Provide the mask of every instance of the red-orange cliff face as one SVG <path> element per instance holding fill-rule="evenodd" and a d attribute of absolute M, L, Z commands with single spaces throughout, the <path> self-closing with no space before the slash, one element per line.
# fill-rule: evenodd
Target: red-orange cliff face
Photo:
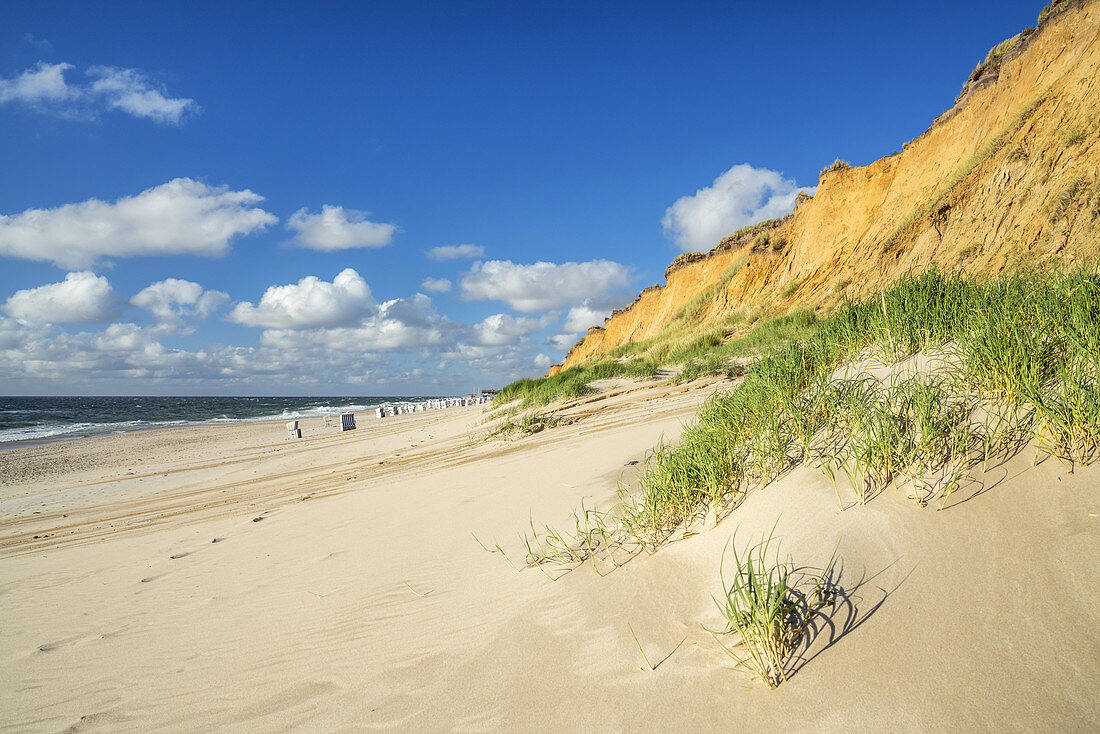
<path fill-rule="evenodd" d="M 666 285 L 646 289 L 630 307 L 614 314 L 602 328 L 596 327 L 566 355 L 565 368 L 589 357 L 660 333 L 683 305 L 720 281 L 730 264 L 748 254 L 748 260 L 701 311 L 702 323 L 716 320 L 740 305 L 833 307 L 846 291 L 850 296 L 875 290 L 911 269 L 924 270 L 933 264 L 991 275 L 1012 267 L 1070 263 L 1100 252 L 1100 0 L 1062 1 L 1035 31 L 1022 33 L 999 61 L 972 76 L 958 102 L 902 151 L 866 166 L 823 171 L 816 194 L 772 231 L 769 244 L 757 235 L 728 239 L 706 255 L 680 256 L 666 272 Z"/>

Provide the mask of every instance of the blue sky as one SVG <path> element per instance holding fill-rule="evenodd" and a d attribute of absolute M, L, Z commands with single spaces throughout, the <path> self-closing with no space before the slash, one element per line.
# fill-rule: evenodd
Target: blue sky
<path fill-rule="evenodd" d="M 360 394 L 457 393 L 541 373 L 593 324 L 655 282 L 678 251 L 708 249 L 741 224 L 786 212 L 798 191 L 815 187 L 819 170 L 837 157 L 862 165 L 898 150 L 950 105 L 969 72 L 991 46 L 1034 22 L 1041 3 L 299 3 L 0 3 L 0 394 Z"/>

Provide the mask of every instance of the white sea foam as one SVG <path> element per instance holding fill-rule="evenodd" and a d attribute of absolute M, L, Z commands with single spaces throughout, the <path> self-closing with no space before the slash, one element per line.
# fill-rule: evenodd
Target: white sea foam
<path fill-rule="evenodd" d="M 136 427 L 149 424 L 142 421 L 129 421 L 113 423 L 85 423 L 44 425 L 4 429 L 0 429 L 0 443 L 22 441 L 37 441 L 50 438 L 66 436 L 73 437 L 131 430 Z"/>
<path fill-rule="evenodd" d="M 285 410 L 280 414 L 261 416 L 245 419 L 251 421 L 298 419 L 351 412 L 360 412 L 373 410 L 384 403 L 377 403 L 370 405 L 362 405 L 358 404 L 333 406 L 331 405 L 311 406 L 293 410 Z"/>
<path fill-rule="evenodd" d="M 280 413 L 240 418 L 231 418 L 225 415 L 201 421 L 176 420 L 164 421 L 145 421 L 141 420 L 103 423 L 48 424 L 33 426 L 0 429 L 0 445 L 4 448 L 14 448 L 16 444 L 26 442 L 54 442 L 112 433 L 121 433 L 141 429 L 165 426 L 217 424 L 310 418 L 343 413 L 370 412 L 383 405 L 413 405 L 422 400 L 393 399 L 371 404 L 309 405 L 293 410 L 284 410 Z"/>

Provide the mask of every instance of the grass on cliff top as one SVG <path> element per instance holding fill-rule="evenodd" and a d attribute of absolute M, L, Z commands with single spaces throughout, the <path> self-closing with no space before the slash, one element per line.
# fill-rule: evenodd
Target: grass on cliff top
<path fill-rule="evenodd" d="M 1025 33 L 1029 33 L 1034 29 L 1029 29 L 1003 41 L 992 48 L 988 53 L 984 60 L 977 65 L 968 78 L 968 82 L 976 81 L 989 71 L 998 71 L 1005 56 L 1018 44 Z"/>
<path fill-rule="evenodd" d="M 734 508 L 750 489 L 768 484 L 800 464 L 810 465 L 830 481 L 843 510 L 842 486 L 861 505 L 893 485 L 922 506 L 951 496 L 975 467 L 1005 460 L 1029 443 L 1068 464 L 1094 462 L 1100 449 L 1100 276 L 1095 265 L 1066 272 L 1018 274 L 985 281 L 936 270 L 905 276 L 888 289 L 863 300 L 847 303 L 829 318 L 805 323 L 805 336 L 785 342 L 751 365 L 738 389 L 714 396 L 705 404 L 676 446 L 660 445 L 644 460 L 636 495 L 623 494 L 604 522 L 605 551 L 632 549 L 653 552 L 677 532 L 711 515 L 716 521 Z M 860 371 L 851 376 L 838 368 L 870 358 L 888 366 L 918 353 L 942 355 L 939 368 L 932 374 L 900 374 L 886 381 Z"/>
<path fill-rule="evenodd" d="M 730 241 L 746 235 L 752 235 L 775 228 L 782 223 L 784 218 L 780 217 L 749 225 L 742 227 L 724 239 L 723 242 Z"/>
<path fill-rule="evenodd" d="M 1037 19 L 1037 24 L 1042 24 L 1047 18 L 1061 10 L 1068 5 L 1068 0 L 1052 0 L 1052 2 L 1048 3 L 1040 12 Z"/>

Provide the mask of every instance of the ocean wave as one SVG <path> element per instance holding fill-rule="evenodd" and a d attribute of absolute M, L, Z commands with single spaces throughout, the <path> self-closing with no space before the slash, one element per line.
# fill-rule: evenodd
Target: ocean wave
<path fill-rule="evenodd" d="M 33 441 L 65 436 L 71 437 L 95 435 L 113 432 L 122 432 L 149 424 L 142 421 L 128 421 L 113 423 L 84 423 L 41 425 L 0 429 L 0 443 L 23 441 Z"/>
<path fill-rule="evenodd" d="M 332 415 L 349 412 L 360 412 L 373 410 L 384 403 L 377 403 L 370 405 L 353 404 L 349 405 L 324 405 L 306 406 L 296 409 L 285 409 L 280 414 L 253 417 L 245 420 L 255 420 L 296 419 Z"/>
<path fill-rule="evenodd" d="M 67 401 L 66 405 L 49 405 L 50 398 L 37 399 L 25 407 L 10 409 L 7 404 L 0 409 L 0 414 L 22 414 L 22 420 L 0 419 L 0 446 L 8 450 L 24 443 L 50 443 L 107 434 L 120 433 L 152 428 L 186 425 L 196 426 L 235 423 L 305 419 L 350 412 L 372 414 L 375 409 L 384 405 L 408 405 L 434 398 L 428 397 L 398 396 L 387 398 L 371 396 L 368 401 L 352 402 L 329 401 L 305 398 L 300 400 L 281 398 L 231 398 L 226 400 L 254 405 L 262 401 L 270 411 L 257 415 L 233 415 L 235 411 L 231 406 L 227 412 L 207 412 L 214 417 L 180 418 L 181 402 L 194 401 L 196 411 L 202 411 L 202 399 L 148 398 L 138 402 L 130 398 L 104 399 L 90 398 L 91 401 L 115 400 L 120 403 L 122 412 L 140 412 L 143 419 L 106 421 L 84 420 L 74 414 L 88 409 L 84 404 L 73 405 L 73 398 L 57 398 L 52 400 Z M 93 406 L 101 411 L 111 411 L 113 407 Z M 162 416 L 163 420 L 150 420 Z"/>

